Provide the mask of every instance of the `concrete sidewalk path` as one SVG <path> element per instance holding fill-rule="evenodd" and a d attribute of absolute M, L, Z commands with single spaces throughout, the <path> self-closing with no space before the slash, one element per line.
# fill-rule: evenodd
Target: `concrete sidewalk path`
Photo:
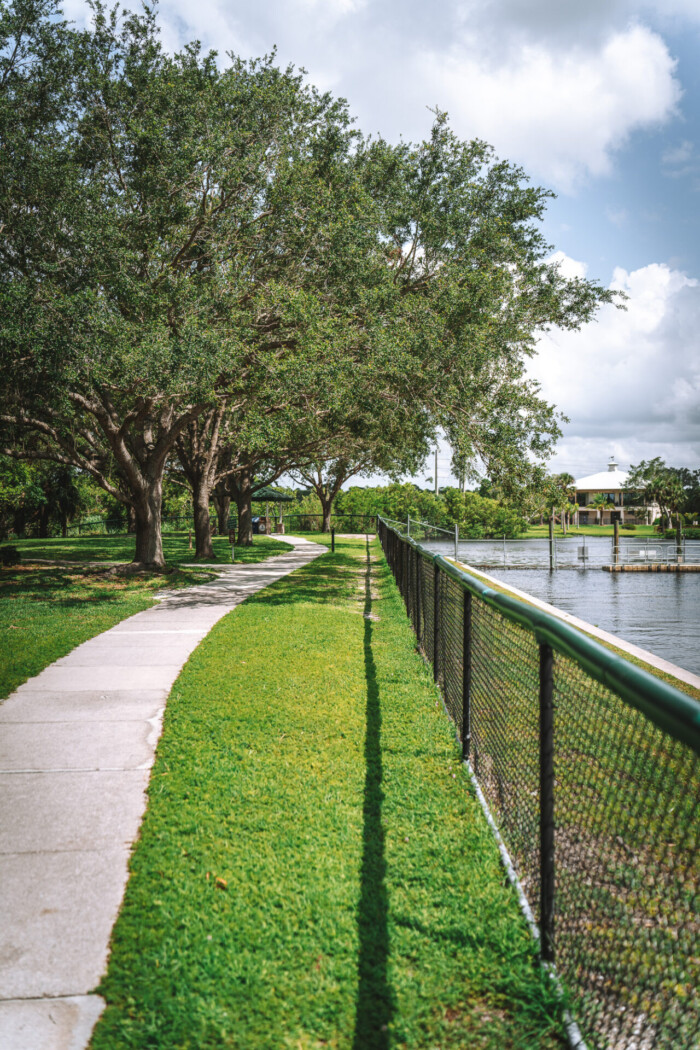
<path fill-rule="evenodd" d="M 106 968 L 109 938 L 123 898 L 129 857 L 145 808 L 147 786 L 167 696 L 190 654 L 219 619 L 250 595 L 326 552 L 327 548 L 296 537 L 284 537 L 295 549 L 259 564 L 215 566 L 222 571 L 216 582 L 165 595 L 156 606 L 129 618 L 83 644 L 17 689 L 0 707 L 0 1049 L 5 1050 L 83 1050 L 105 1003 L 92 992 Z"/>

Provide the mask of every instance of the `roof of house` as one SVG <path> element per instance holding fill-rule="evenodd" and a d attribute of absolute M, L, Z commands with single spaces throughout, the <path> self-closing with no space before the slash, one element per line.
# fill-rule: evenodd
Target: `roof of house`
<path fill-rule="evenodd" d="M 619 469 L 617 464 L 612 457 L 606 470 L 575 480 L 575 486 L 578 491 L 585 490 L 591 491 L 612 492 L 619 491 L 626 488 L 628 473 Z"/>

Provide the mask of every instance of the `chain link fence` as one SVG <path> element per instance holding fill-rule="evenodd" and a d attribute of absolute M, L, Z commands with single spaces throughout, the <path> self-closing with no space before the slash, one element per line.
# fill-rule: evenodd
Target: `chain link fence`
<path fill-rule="evenodd" d="M 356 513 L 338 514 L 333 513 L 331 517 L 331 527 L 348 533 L 367 534 L 374 534 L 376 530 L 376 524 L 377 518 L 375 514 Z M 318 514 L 289 512 L 284 514 L 284 524 L 290 531 L 303 532 L 322 532 L 323 516 Z"/>
<path fill-rule="evenodd" d="M 591 1050 L 688 1050 L 700 1046 L 700 959 L 697 819 L 700 794 L 700 703 L 610 652 L 586 635 L 540 609 L 496 591 L 420 545 L 397 527 L 379 518 L 378 534 L 417 636 L 419 648 L 430 663 L 478 791 L 495 826 L 526 911 L 539 935 L 541 956 L 562 982 L 572 1044 Z"/>

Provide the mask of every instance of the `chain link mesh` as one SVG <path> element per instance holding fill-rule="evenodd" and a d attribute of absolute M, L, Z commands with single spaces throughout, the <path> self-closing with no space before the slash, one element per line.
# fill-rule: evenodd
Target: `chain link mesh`
<path fill-rule="evenodd" d="M 537 918 L 539 905 L 539 653 L 534 637 L 479 600 L 472 603 L 472 681 L 471 704 L 472 762 L 475 773 L 504 837 L 525 892 Z"/>
<path fill-rule="evenodd" d="M 700 792 L 700 761 L 692 748 L 668 735 L 568 657 L 555 651 L 553 671 L 554 741 L 554 935 L 556 966 L 590 1050 L 689 1050 L 700 1046 L 699 886 L 697 821 Z M 471 765 L 500 831 L 537 922 L 540 910 L 540 716 L 540 646 L 532 631 L 513 622 L 476 595 L 468 599 L 471 612 L 465 625 L 466 586 L 436 567 L 435 559 L 380 522 L 379 533 L 389 564 L 397 580 L 424 656 L 437 664 L 437 679 L 448 713 L 464 741 L 465 680 L 468 688 Z M 465 679 L 465 658 L 471 671 Z"/>
<path fill-rule="evenodd" d="M 700 763 L 692 750 L 672 738 L 585 673 L 570 658 L 557 654 L 555 659 L 556 893 L 557 967 L 569 988 L 576 991 L 576 1014 L 602 1047 L 649 1050 L 698 1046 L 700 1008 L 700 973 L 698 969 L 698 906 L 697 801 L 700 794 Z"/>

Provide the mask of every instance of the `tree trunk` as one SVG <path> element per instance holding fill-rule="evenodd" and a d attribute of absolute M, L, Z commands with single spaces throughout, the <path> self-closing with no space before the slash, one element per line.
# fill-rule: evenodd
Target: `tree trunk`
<path fill-rule="evenodd" d="M 155 478 L 151 478 L 141 491 L 134 507 L 136 531 L 136 540 L 134 562 L 147 568 L 162 569 L 165 565 L 162 547 L 161 524 L 162 489 L 162 472 Z"/>
<path fill-rule="evenodd" d="M 228 521 L 230 514 L 231 497 L 225 481 L 217 483 L 213 492 L 213 498 L 217 514 L 217 520 L 218 534 L 222 536 L 228 534 Z"/>
<path fill-rule="evenodd" d="M 135 534 L 137 530 L 136 519 L 136 512 L 134 506 L 130 505 L 127 505 L 127 534 Z"/>
<path fill-rule="evenodd" d="M 252 476 L 248 471 L 239 473 L 232 479 L 238 514 L 238 546 L 251 546 L 253 542 L 252 506 L 251 500 L 252 492 Z"/>
<path fill-rule="evenodd" d="M 25 534 L 26 524 L 26 514 L 25 510 L 22 506 L 15 511 L 13 522 L 13 531 L 19 538 L 23 538 Z"/>
<path fill-rule="evenodd" d="M 333 499 L 326 499 L 322 498 L 321 500 L 323 520 L 322 521 L 322 533 L 328 533 L 331 531 L 331 516 Z"/>
<path fill-rule="evenodd" d="M 63 538 L 67 538 L 68 517 L 65 512 L 61 512 L 61 534 Z"/>
<path fill-rule="evenodd" d="M 193 488 L 193 502 L 195 541 L 195 560 L 204 560 L 208 561 L 215 560 L 216 556 L 213 550 L 211 539 L 211 525 L 209 509 L 209 497 L 210 493 L 209 486 L 203 479 L 198 479 Z"/>
<path fill-rule="evenodd" d="M 39 530 L 38 532 L 39 538 L 47 538 L 49 529 L 49 508 L 47 504 L 43 504 L 40 510 L 39 517 Z"/>

